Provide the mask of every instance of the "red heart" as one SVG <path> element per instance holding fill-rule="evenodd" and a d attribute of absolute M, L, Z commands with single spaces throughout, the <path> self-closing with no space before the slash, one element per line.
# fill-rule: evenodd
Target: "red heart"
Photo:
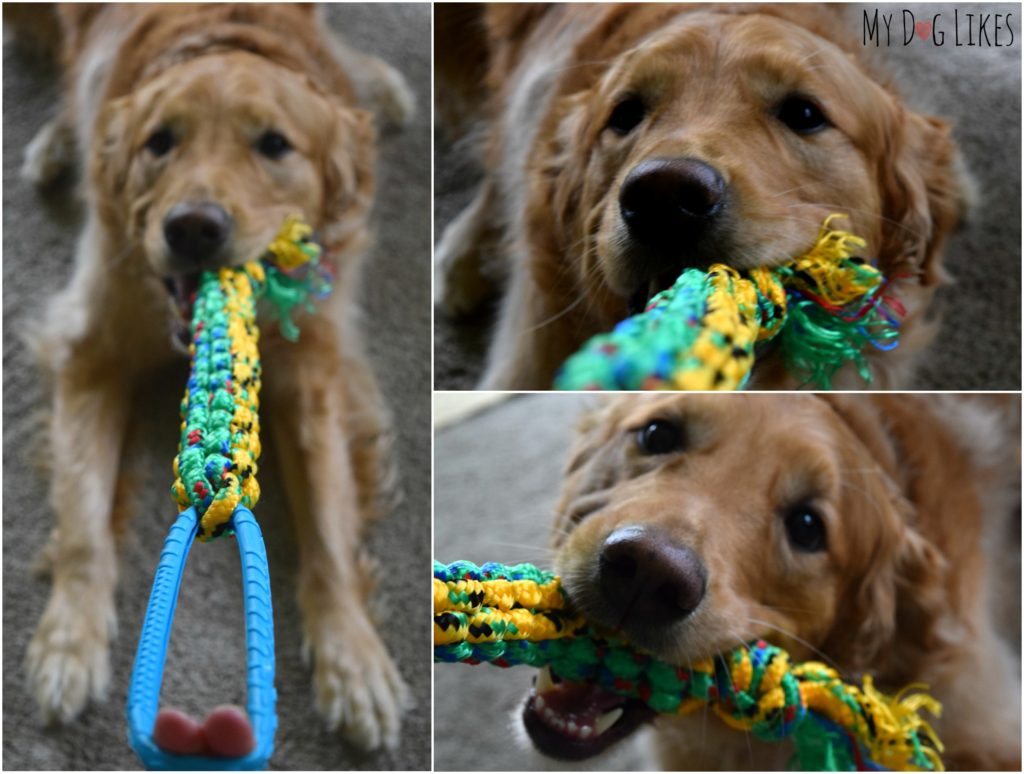
<path fill-rule="evenodd" d="M 930 21 L 926 22 L 922 21 L 918 21 L 915 25 L 915 31 L 918 38 L 924 40 L 931 35 L 933 23 Z"/>

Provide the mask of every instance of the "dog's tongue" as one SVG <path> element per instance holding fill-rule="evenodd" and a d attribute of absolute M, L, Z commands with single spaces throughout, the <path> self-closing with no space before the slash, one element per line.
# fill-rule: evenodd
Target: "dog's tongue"
<path fill-rule="evenodd" d="M 165 278 L 164 283 L 179 312 L 186 323 L 191 321 L 192 310 L 199 287 L 200 275 L 196 273 L 176 275 Z"/>
<path fill-rule="evenodd" d="M 176 313 L 172 319 L 172 339 L 182 352 L 187 352 L 191 338 L 191 321 L 196 297 L 199 288 L 200 274 L 175 275 L 164 278 L 163 283 L 172 302 Z"/>
<path fill-rule="evenodd" d="M 552 715 L 568 719 L 575 719 L 579 725 L 587 724 L 593 727 L 601 717 L 610 711 L 621 707 L 626 699 L 607 691 L 595 684 L 575 682 L 561 682 L 545 691 L 537 693 L 538 701 L 543 710 L 550 710 Z"/>
<path fill-rule="evenodd" d="M 627 311 L 630 316 L 645 312 L 655 295 L 673 286 L 682 270 L 666 272 L 638 286 L 627 301 Z"/>

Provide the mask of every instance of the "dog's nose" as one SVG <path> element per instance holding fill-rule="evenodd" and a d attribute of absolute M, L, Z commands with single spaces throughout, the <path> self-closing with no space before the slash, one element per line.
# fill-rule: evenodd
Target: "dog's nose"
<path fill-rule="evenodd" d="M 629 172 L 620 190 L 620 212 L 632 238 L 650 247 L 672 250 L 697 238 L 711 226 L 724 204 L 726 185 L 720 173 L 707 163 L 691 158 L 655 158 L 641 162 Z"/>
<path fill-rule="evenodd" d="M 208 264 L 227 241 L 231 233 L 233 224 L 231 216 L 219 205 L 209 202 L 180 203 L 173 206 L 164 218 L 163 225 L 164 237 L 172 253 L 178 258 L 200 268 Z"/>
<path fill-rule="evenodd" d="M 603 599 L 619 622 L 654 626 L 674 623 L 688 617 L 697 607 L 705 594 L 706 572 L 696 554 L 689 548 L 673 541 L 658 530 L 633 526 L 618 528 L 605 539 L 599 558 L 599 578 Z"/>

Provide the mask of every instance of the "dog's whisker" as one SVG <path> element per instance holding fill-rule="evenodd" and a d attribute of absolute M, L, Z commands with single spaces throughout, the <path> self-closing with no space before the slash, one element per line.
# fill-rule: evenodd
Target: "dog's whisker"
<path fill-rule="evenodd" d="M 494 540 L 489 540 L 485 543 L 492 546 L 504 548 L 514 548 L 538 553 L 546 556 L 556 554 L 555 550 L 548 546 L 543 546 L 532 544 L 523 544 L 511 542 Z"/>
<path fill-rule="evenodd" d="M 919 239 L 923 239 L 923 235 L 917 230 L 910 227 L 905 224 L 883 215 L 866 209 L 851 207 L 845 204 L 839 204 L 824 202 L 799 202 L 788 206 L 791 208 L 800 207 L 812 207 L 829 208 L 852 213 L 856 213 L 882 221 L 903 229 Z"/>
<path fill-rule="evenodd" d="M 772 605 L 761 602 L 757 605 L 768 610 L 784 612 L 792 612 L 804 614 L 812 614 L 816 611 L 806 609 Z"/>
<path fill-rule="evenodd" d="M 549 325 L 573 311 L 582 302 L 586 299 L 586 295 L 580 295 L 566 307 L 532 327 L 524 329 L 523 333 L 530 333 Z"/>
<path fill-rule="evenodd" d="M 822 651 L 804 639 L 792 632 L 765 620 L 747 616 L 747 622 L 767 627 L 772 630 L 784 635 L 807 648 L 834 667 L 838 667 L 835 661 Z"/>
<path fill-rule="evenodd" d="M 571 531 L 567 529 L 555 526 L 551 528 L 551 532 L 553 536 L 570 537 Z"/>
<path fill-rule="evenodd" d="M 793 193 L 794 192 L 808 187 L 811 183 L 805 183 L 783 191 L 770 195 L 766 198 L 777 198 L 789 193 Z"/>
<path fill-rule="evenodd" d="M 813 219 L 796 217 L 797 216 L 786 215 L 778 219 L 781 220 L 793 222 L 806 223 L 817 228 L 821 228 L 821 222 Z"/>

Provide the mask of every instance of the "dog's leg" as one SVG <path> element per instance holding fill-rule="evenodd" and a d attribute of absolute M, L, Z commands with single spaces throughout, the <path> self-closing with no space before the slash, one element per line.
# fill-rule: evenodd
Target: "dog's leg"
<path fill-rule="evenodd" d="M 365 414 L 374 411 L 375 400 L 363 401 L 354 396 L 364 389 L 376 390 L 356 352 L 343 352 L 341 334 L 326 317 L 306 321 L 298 343 L 277 342 L 267 353 L 266 379 L 270 420 L 297 535 L 299 551 L 299 602 L 304 616 L 305 646 L 312 659 L 316 706 L 331 728 L 340 727 L 350 743 L 369 749 L 397 744 L 401 714 L 409 703 L 409 693 L 368 614 L 367 601 L 373 585 L 368 573 L 372 565 L 362 548 L 362 530 L 375 500 L 376 470 L 369 472 L 376 455 L 363 448 L 377 443 L 373 428 L 380 428 L 379 418 Z M 363 427 L 366 437 L 346 438 L 346 431 L 355 426 Z"/>
<path fill-rule="evenodd" d="M 526 252 L 516 251 L 510 280 L 503 301 L 496 330 L 490 346 L 487 369 L 481 381 L 480 390 L 550 390 L 557 368 L 572 352 L 571 344 L 578 336 L 579 319 L 574 313 L 579 302 L 569 300 L 552 300 L 535 281 L 530 270 L 530 257 Z"/>
<path fill-rule="evenodd" d="M 497 290 L 493 278 L 485 265 L 485 253 L 493 250 L 499 238 L 500 229 L 495 222 L 495 197 L 494 186 L 489 178 L 485 178 L 472 202 L 446 227 L 435 251 L 435 303 L 446 313 L 454 317 L 466 315 L 474 311 Z"/>
<path fill-rule="evenodd" d="M 111 511 L 128 411 L 131 388 L 124 374 L 97 361 L 92 354 L 77 350 L 57 375 L 56 394 L 51 430 L 53 475 L 51 495 L 58 526 L 52 552 L 53 585 L 48 604 L 29 646 L 27 660 L 29 685 L 46 721 L 68 722 L 78 715 L 90 699 L 103 699 L 109 682 L 109 643 L 115 631 L 114 589 L 116 577 L 115 543 L 111 525 Z"/>

